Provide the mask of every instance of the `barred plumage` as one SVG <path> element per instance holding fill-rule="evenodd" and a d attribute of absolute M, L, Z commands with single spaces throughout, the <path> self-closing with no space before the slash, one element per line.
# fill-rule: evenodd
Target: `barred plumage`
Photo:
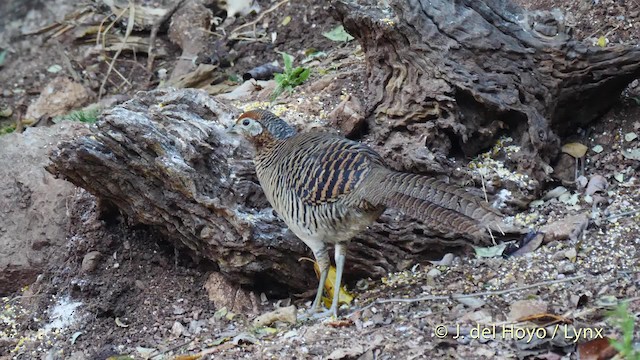
<path fill-rule="evenodd" d="M 340 284 L 348 241 L 367 227 L 381 214 L 385 207 L 391 207 L 403 211 L 408 215 L 434 224 L 434 228 L 464 236 L 474 241 L 486 240 L 490 236 L 490 231 L 524 233 L 523 229 L 510 227 L 502 222 L 502 215 L 477 197 L 460 188 L 435 179 L 419 175 L 397 172 L 386 168 L 383 160 L 375 151 L 362 144 L 329 133 L 307 133 L 297 134 L 286 122 L 266 110 L 254 110 L 242 114 L 233 128 L 234 132 L 241 133 L 255 145 L 256 151 L 254 160 L 258 177 L 268 200 L 293 232 L 311 248 L 322 272 L 312 310 L 319 306 L 323 287 L 330 264 L 327 248 L 327 244 L 334 244 L 337 273 L 336 278 L 337 288 Z M 337 316 L 337 290 L 329 313 Z"/>

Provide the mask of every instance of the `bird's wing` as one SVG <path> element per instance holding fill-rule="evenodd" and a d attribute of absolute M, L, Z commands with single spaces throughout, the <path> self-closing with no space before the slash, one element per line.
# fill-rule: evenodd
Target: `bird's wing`
<path fill-rule="evenodd" d="M 352 192 L 366 177 L 374 163 L 381 163 L 382 159 L 373 150 L 359 143 L 342 138 L 325 136 L 324 143 L 312 149 L 298 149 L 302 154 L 298 163 L 300 167 L 296 177 L 296 181 L 292 182 L 293 189 L 304 203 L 315 205 L 334 202 Z"/>

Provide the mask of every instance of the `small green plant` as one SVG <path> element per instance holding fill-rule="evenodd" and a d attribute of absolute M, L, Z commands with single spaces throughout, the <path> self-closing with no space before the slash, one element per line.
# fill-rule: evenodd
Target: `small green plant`
<path fill-rule="evenodd" d="M 15 124 L 11 124 L 3 127 L 0 127 L 0 135 L 3 135 L 11 133 L 15 131 L 16 127 L 16 125 Z"/>
<path fill-rule="evenodd" d="M 634 343 L 633 339 L 635 322 L 634 316 L 628 311 L 628 302 L 623 302 L 612 311 L 608 315 L 621 330 L 622 334 L 622 340 L 610 340 L 612 346 L 622 355 L 624 359 L 633 360 L 640 360 L 640 350 L 634 348 Z"/>
<path fill-rule="evenodd" d="M 83 122 L 84 123 L 95 123 L 97 120 L 101 110 L 97 107 L 91 107 L 91 108 L 73 111 L 65 115 L 55 118 L 53 122 L 58 122 L 63 120 Z"/>
<path fill-rule="evenodd" d="M 293 57 L 287 53 L 281 52 L 284 63 L 284 73 L 275 73 L 274 78 L 277 85 L 271 96 L 271 101 L 273 101 L 285 91 L 292 92 L 294 87 L 299 86 L 307 80 L 310 74 L 310 69 L 302 67 L 293 68 Z"/>

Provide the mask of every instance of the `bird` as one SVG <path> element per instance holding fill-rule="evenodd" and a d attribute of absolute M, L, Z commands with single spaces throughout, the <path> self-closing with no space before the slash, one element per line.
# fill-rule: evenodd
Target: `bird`
<path fill-rule="evenodd" d="M 328 132 L 314 131 L 299 133 L 283 119 L 264 109 L 256 109 L 242 113 L 228 131 L 241 136 L 250 142 L 255 149 L 253 161 L 260 184 L 269 202 L 291 231 L 311 249 L 320 270 L 318 288 L 310 310 L 316 315 L 337 317 L 339 291 L 335 290 L 329 311 L 320 312 L 323 289 L 331 264 L 328 248 L 333 245 L 336 270 L 335 289 L 340 289 L 349 241 L 373 223 L 386 208 L 394 208 L 411 217 L 422 220 L 443 231 L 452 232 L 476 242 L 493 240 L 493 232 L 525 233 L 521 229 L 503 222 L 503 215 L 482 199 L 460 187 L 429 176 L 396 171 L 388 167 L 381 156 L 367 145 Z"/>

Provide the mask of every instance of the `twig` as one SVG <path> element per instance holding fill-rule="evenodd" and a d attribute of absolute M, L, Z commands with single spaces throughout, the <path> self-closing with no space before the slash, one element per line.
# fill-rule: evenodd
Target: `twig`
<path fill-rule="evenodd" d="M 409 298 L 407 299 L 399 298 L 379 299 L 364 307 L 356 310 L 347 316 L 352 316 L 355 312 L 363 311 L 377 304 L 391 303 L 395 302 L 402 303 L 410 303 L 426 301 L 434 301 L 451 300 L 468 298 L 485 296 L 498 295 L 544 286 L 560 283 L 568 282 L 581 279 L 586 277 L 586 274 L 573 277 L 561 279 L 545 281 L 509 289 L 472 293 L 468 294 L 436 295 L 417 298 Z"/>
<path fill-rule="evenodd" d="M 269 43 L 269 40 L 266 40 L 264 36 L 259 38 L 253 37 L 245 37 L 237 36 L 232 39 L 236 40 L 240 40 L 258 42 Z"/>
<path fill-rule="evenodd" d="M 485 202 L 489 203 L 487 194 L 486 189 L 483 172 L 479 171 L 478 173 L 480 174 L 482 187 L 483 192 L 484 196 Z"/>
<path fill-rule="evenodd" d="M 148 72 L 153 73 L 152 69 L 155 58 L 155 43 L 158 32 L 163 23 L 169 19 L 182 4 L 185 0 L 179 0 L 173 5 L 169 8 L 163 16 L 156 20 L 152 26 L 149 41 L 148 57 L 147 64 L 147 68 Z"/>
<path fill-rule="evenodd" d="M 101 99 L 104 92 L 104 87 L 118 57 L 123 50 L 124 46 L 127 42 L 128 38 L 133 30 L 135 22 L 135 7 L 132 0 L 130 0 L 129 5 L 129 16 L 125 35 L 122 41 L 120 46 L 116 52 L 110 64 L 107 72 L 103 80 L 99 90 L 99 99 Z"/>
<path fill-rule="evenodd" d="M 582 310 L 576 313 L 573 313 L 574 310 L 571 310 L 562 315 L 563 317 L 568 318 L 570 317 L 575 319 L 578 318 L 588 315 L 598 310 L 603 308 L 603 306 L 599 306 L 601 307 L 593 307 L 585 309 Z M 619 304 L 627 302 L 628 303 L 634 302 L 640 300 L 640 297 L 633 297 L 631 298 L 623 299 L 618 302 Z"/>
<path fill-rule="evenodd" d="M 106 48 L 106 35 L 109 31 L 115 24 L 124 14 L 128 8 L 124 8 L 109 25 L 102 33 L 100 31 L 101 28 L 104 23 L 108 18 L 109 17 L 105 17 L 99 28 L 98 35 L 97 33 L 96 40 L 96 45 L 100 45 L 100 34 L 103 34 L 102 35 L 102 44 L 103 48 Z"/>
<path fill-rule="evenodd" d="M 116 69 L 113 69 L 113 73 L 114 71 L 123 81 L 124 82 L 128 84 L 126 85 L 132 86 L 131 82 L 123 75 Z M 106 62 L 109 66 L 109 62 L 108 64 L 105 60 L 105 64 Z"/>
<path fill-rule="evenodd" d="M 607 218 L 607 221 L 611 221 L 616 219 L 620 217 L 628 216 L 629 215 L 633 215 L 637 213 L 640 213 L 640 209 L 636 209 L 638 210 L 633 210 L 626 212 L 621 213 L 612 215 Z"/>
<path fill-rule="evenodd" d="M 282 0 L 282 1 L 274 5 L 274 6 L 263 12 L 253 21 L 244 24 L 239 26 L 233 30 L 232 29 L 231 34 L 237 33 L 242 28 L 250 26 L 254 26 L 253 31 L 255 37 L 255 25 L 260 21 L 261 21 L 264 16 L 271 12 L 272 12 L 285 3 L 286 3 L 290 0 Z"/>
<path fill-rule="evenodd" d="M 165 354 L 172 351 L 187 345 L 193 342 L 195 340 L 191 339 L 183 343 L 181 343 L 156 354 L 151 356 L 150 359 L 153 359 L 157 357 Z"/>

